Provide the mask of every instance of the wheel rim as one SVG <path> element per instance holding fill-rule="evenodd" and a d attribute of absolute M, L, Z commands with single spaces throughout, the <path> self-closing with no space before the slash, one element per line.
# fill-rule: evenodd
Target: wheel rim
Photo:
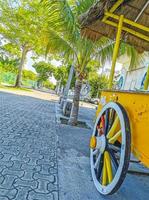
<path fill-rule="evenodd" d="M 119 104 L 111 102 L 104 106 L 97 119 L 95 124 L 93 134 L 90 143 L 91 151 L 90 149 L 90 154 L 91 170 L 94 183 L 97 189 L 100 193 L 104 195 L 111 194 L 117 191 L 124 179 L 126 175 L 128 169 L 130 156 L 130 129 L 129 120 L 125 111 L 123 107 Z"/>

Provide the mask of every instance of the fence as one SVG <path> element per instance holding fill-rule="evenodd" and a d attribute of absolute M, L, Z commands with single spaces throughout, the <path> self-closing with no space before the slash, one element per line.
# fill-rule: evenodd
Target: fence
<path fill-rule="evenodd" d="M 15 74 L 11 72 L 0 72 L 0 84 L 15 85 L 16 78 L 16 74 Z M 23 79 L 22 82 L 23 85 L 27 87 L 36 87 L 37 84 L 36 81 L 34 81 L 27 79 Z"/>

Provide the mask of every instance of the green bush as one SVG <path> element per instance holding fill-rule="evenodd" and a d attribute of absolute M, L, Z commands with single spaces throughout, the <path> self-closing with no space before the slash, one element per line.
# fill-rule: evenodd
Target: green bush
<path fill-rule="evenodd" d="M 54 90 L 55 89 L 55 85 L 51 82 L 48 80 L 46 81 L 44 81 L 43 84 L 44 87 L 50 89 Z"/>
<path fill-rule="evenodd" d="M 37 77 L 35 73 L 29 70 L 23 70 L 23 79 L 28 80 L 36 81 L 37 79 Z"/>
<path fill-rule="evenodd" d="M 107 89 L 108 85 L 108 80 L 107 76 L 103 75 L 99 75 L 98 73 L 94 72 L 92 73 L 90 73 L 89 78 L 89 83 L 91 87 L 91 91 L 90 94 L 91 92 L 91 97 L 100 97 L 101 91 L 99 90 L 106 89 Z"/>

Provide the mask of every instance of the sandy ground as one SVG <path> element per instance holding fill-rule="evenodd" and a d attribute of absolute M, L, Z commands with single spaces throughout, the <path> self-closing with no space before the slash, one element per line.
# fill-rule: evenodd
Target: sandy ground
<path fill-rule="evenodd" d="M 33 89 L 26 91 L 28 90 L 20 90 L 14 89 L 0 88 L 0 91 L 5 92 L 6 92 L 19 95 L 28 96 L 41 99 L 46 100 L 52 100 L 57 101 L 59 100 L 59 96 L 53 93 L 52 95 L 50 92 L 45 92 L 37 90 L 33 90 Z M 80 105 L 80 106 L 84 108 L 89 108 L 94 109 L 98 106 L 90 103 L 82 102 L 81 100 Z"/>
<path fill-rule="evenodd" d="M 46 92 L 42 92 L 37 90 L 28 90 L 30 91 L 24 90 L 19 90 L 15 89 L 17 90 L 12 89 L 0 88 L 0 91 L 5 92 L 6 92 L 19 95 L 24 96 L 28 96 L 40 99 L 54 101 L 58 101 L 59 97 L 57 95 Z"/>

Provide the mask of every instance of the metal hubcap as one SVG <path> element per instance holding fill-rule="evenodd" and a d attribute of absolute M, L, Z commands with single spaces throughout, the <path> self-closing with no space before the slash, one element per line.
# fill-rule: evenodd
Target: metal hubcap
<path fill-rule="evenodd" d="M 100 153 L 103 153 L 105 151 L 106 145 L 106 139 L 105 135 L 103 135 L 96 138 L 96 149 L 99 149 Z"/>
<path fill-rule="evenodd" d="M 91 137 L 90 144 L 90 148 L 93 149 L 99 150 L 100 153 L 103 153 L 105 151 L 106 145 L 106 139 L 105 135 L 101 135 L 103 136 L 99 136 L 95 137 L 96 136 Z"/>

